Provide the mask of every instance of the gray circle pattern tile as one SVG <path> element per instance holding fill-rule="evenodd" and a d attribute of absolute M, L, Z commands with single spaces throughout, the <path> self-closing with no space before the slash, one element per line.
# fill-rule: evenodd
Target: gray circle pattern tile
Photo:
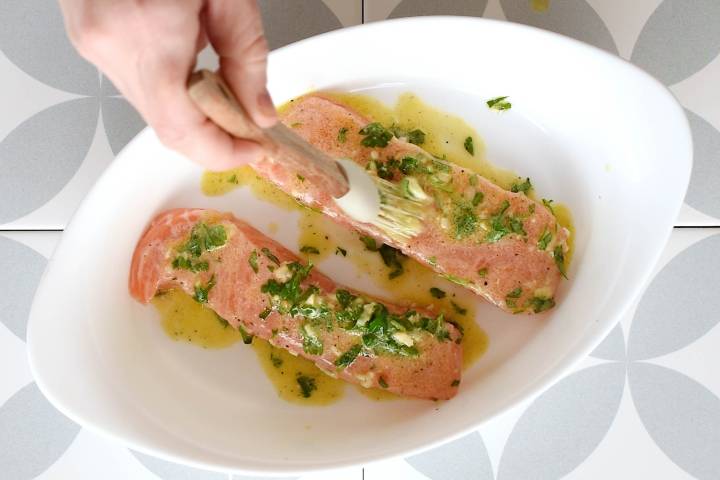
<path fill-rule="evenodd" d="M 631 61 L 656 77 L 667 85 L 676 83 L 697 72 L 715 58 L 720 52 L 720 2 L 716 0 L 664 0 L 650 17 L 641 32 L 631 55 Z"/>
<path fill-rule="evenodd" d="M 151 472 L 164 480 L 227 480 L 228 475 L 194 468 L 171 462 L 130 450 L 133 455 Z"/>
<path fill-rule="evenodd" d="M 638 305 L 628 336 L 628 358 L 633 361 L 654 358 L 670 353 L 688 345 L 704 335 L 720 322 L 720 297 L 717 293 L 720 286 L 720 234 L 706 238 L 693 245 L 676 256 L 655 276 Z"/>
<path fill-rule="evenodd" d="M 625 350 L 625 343 L 622 329 L 618 323 L 614 328 L 594 351 L 590 355 L 597 358 L 613 361 L 624 361 L 626 355 Z"/>
<path fill-rule="evenodd" d="M 2 24 L 0 31 L 0 49 L 18 67 L 39 81 L 56 88 L 78 94 L 97 95 L 99 87 L 99 77 L 96 68 L 79 56 L 68 40 L 57 0 L 1 0 L 0 5 L 0 17 Z"/>
<path fill-rule="evenodd" d="M 708 122 L 701 117 L 686 109 L 686 113 L 692 133 L 694 148 L 694 160 L 689 189 L 685 200 L 692 207 L 706 214 L 720 218 L 720 132 Z"/>
<path fill-rule="evenodd" d="M 103 124 L 112 152 L 117 155 L 128 142 L 133 138 L 145 127 L 146 123 L 138 113 L 124 98 L 118 97 L 107 97 L 102 99 L 102 106 Z"/>
<path fill-rule="evenodd" d="M 498 471 L 498 480 L 509 480 L 558 479 L 568 474 L 588 458 L 605 436 L 617 413 L 624 389 L 625 377 L 625 366 L 621 363 L 607 363 L 588 368 L 569 375 L 536 399 L 523 414 L 511 432 L 501 458 Z"/>
<path fill-rule="evenodd" d="M 565 35 L 598 47 L 613 53 L 617 53 L 617 47 L 608 28 L 602 19 L 586 0 L 550 0 L 548 9 L 544 11 L 538 11 L 532 8 L 530 0 L 500 0 L 502 8 L 508 20 L 515 22 L 533 26 Z"/>
<path fill-rule="evenodd" d="M 680 467 L 698 479 L 717 480 L 720 476 L 720 399 L 705 387 L 685 375 L 667 368 L 642 362 L 629 364 L 628 375 L 630 389 L 637 412 L 648 433 L 664 454 Z"/>
<path fill-rule="evenodd" d="M 31 383 L 20 390 L 4 404 L 0 408 L 0 471 L 3 479 L 23 480 L 33 478 L 45 471 L 68 449 L 79 431 L 80 427 L 65 417 L 52 407 L 41 393 L 35 384 Z"/>
<path fill-rule="evenodd" d="M 321 33 L 341 28 L 342 24 L 334 13 L 320 0 L 294 0 L 290 2 L 282 2 L 282 8 L 278 8 L 281 2 L 274 0 L 258 0 L 266 36 L 270 49 L 274 49 Z"/>
<path fill-rule="evenodd" d="M 466 436 L 427 452 L 405 459 L 413 468 L 432 480 L 482 480 L 487 479 L 492 480 L 494 476 L 488 453 L 482 438 L 476 431 Z"/>
<path fill-rule="evenodd" d="M 416 16 L 439 15 L 453 15 L 474 16 L 481 17 L 485 10 L 487 4 L 487 0 L 446 0 L 442 1 L 434 0 L 403 0 L 393 9 L 388 18 L 396 18 Z"/>
<path fill-rule="evenodd" d="M 3 173 L 0 177 L 0 224 L 16 219 L 40 207 L 53 197 L 68 183 L 82 163 L 91 145 L 96 128 L 99 110 L 99 98 L 81 98 L 68 101 L 49 107 L 26 120 L 9 133 L 0 143 L 0 168 Z"/>
<path fill-rule="evenodd" d="M 27 322 L 34 294 L 46 265 L 46 259 L 31 248 L 13 240 L 0 236 L 0 293 L 0 310 L 1 314 L 0 319 L 9 330 L 25 342 Z"/>

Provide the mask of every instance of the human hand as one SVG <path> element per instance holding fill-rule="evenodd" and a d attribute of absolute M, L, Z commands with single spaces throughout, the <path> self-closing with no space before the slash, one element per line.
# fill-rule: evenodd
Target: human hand
<path fill-rule="evenodd" d="M 70 39 L 82 56 L 99 67 L 155 130 L 162 143 L 212 170 L 225 170 L 257 159 L 263 152 L 258 143 L 230 136 L 205 117 L 194 105 L 188 95 L 186 84 L 189 75 L 195 64 L 197 53 L 210 42 L 220 57 L 220 73 L 230 86 L 234 94 L 255 123 L 262 127 L 270 126 L 278 120 L 266 86 L 267 44 L 265 40 L 258 6 L 255 0 L 59 0 Z"/>

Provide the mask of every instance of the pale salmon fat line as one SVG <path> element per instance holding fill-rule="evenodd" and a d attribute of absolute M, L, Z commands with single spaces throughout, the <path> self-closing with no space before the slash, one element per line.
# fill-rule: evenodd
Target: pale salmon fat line
<path fill-rule="evenodd" d="M 409 196 L 428 197 L 431 201 L 425 212 L 425 228 L 421 234 L 410 240 L 392 238 L 374 226 L 354 221 L 337 208 L 328 194 L 304 179 L 303 172 L 275 169 L 270 162 L 256 165 L 258 173 L 304 204 L 317 209 L 336 221 L 399 249 L 444 277 L 467 288 L 508 312 L 517 313 L 539 313 L 555 306 L 555 294 L 565 271 L 565 256 L 568 251 L 568 230 L 559 224 L 549 204 L 539 203 L 526 196 L 521 189 L 516 192 L 507 191 L 474 172 L 432 155 L 404 138 L 397 138 L 387 129 L 335 100 L 319 94 L 310 94 L 290 102 L 282 113 L 282 121 L 316 147 L 336 158 L 350 158 L 374 174 L 403 186 Z"/>
<path fill-rule="evenodd" d="M 303 263 L 290 251 L 232 215 L 201 209 L 176 209 L 160 214 L 151 224 L 138 243 L 132 261 L 129 284 L 131 293 L 139 302 L 148 303 L 157 293 L 172 289 L 180 289 L 211 309 L 221 318 L 247 335 L 253 335 L 310 360 L 326 374 L 369 388 L 380 388 L 400 395 L 430 399 L 450 399 L 456 394 L 460 383 L 462 359 L 461 331 L 442 316 L 419 308 L 411 309 L 377 299 L 338 285 L 309 265 Z"/>

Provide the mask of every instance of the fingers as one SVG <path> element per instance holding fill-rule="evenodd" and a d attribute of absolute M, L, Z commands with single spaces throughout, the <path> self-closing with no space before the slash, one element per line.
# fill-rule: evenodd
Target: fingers
<path fill-rule="evenodd" d="M 207 30 L 209 39 L 220 58 L 221 73 L 232 89 L 239 101 L 256 124 L 262 127 L 269 127 L 277 121 L 277 115 L 266 87 L 266 72 L 268 48 L 263 32 L 259 9 L 255 0 L 209 0 L 206 9 Z"/>

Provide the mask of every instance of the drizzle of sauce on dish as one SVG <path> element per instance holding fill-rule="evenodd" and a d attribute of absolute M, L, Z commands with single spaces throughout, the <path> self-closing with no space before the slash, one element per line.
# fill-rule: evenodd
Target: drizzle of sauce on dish
<path fill-rule="evenodd" d="M 321 371 L 309 360 L 291 354 L 286 350 L 274 347 L 269 342 L 255 338 L 252 345 L 263 370 L 281 398 L 292 403 L 307 405 L 326 405 L 336 402 L 343 396 L 345 389 L 345 382 L 331 377 Z"/>
<path fill-rule="evenodd" d="M 241 340 L 240 333 L 218 317 L 213 310 L 205 307 L 180 290 L 170 290 L 158 294 L 153 298 L 152 303 L 161 316 L 161 323 L 164 330 L 170 338 L 180 341 L 186 341 L 204 348 L 225 348 Z"/>

